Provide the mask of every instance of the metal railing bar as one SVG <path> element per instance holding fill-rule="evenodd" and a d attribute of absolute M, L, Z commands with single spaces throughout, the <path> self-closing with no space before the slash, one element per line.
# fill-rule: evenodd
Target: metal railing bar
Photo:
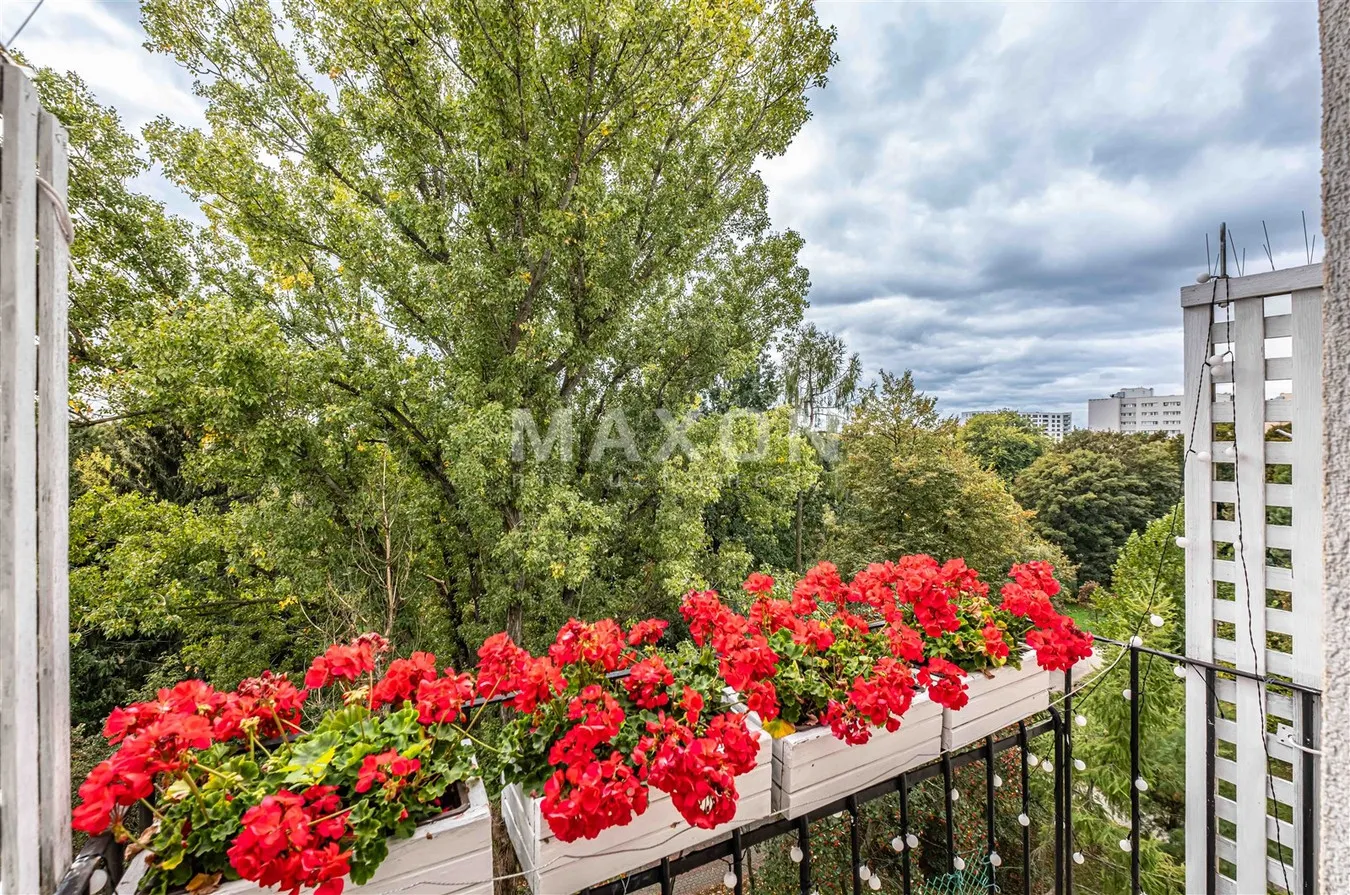
<path fill-rule="evenodd" d="M 801 829 L 801 825 L 846 811 L 849 797 L 861 805 L 900 791 L 902 836 L 908 834 L 908 791 L 915 785 L 942 775 L 943 759 L 936 759 L 928 764 L 829 803 L 793 820 L 781 818 L 738 830 L 741 847 L 747 849 Z M 677 858 L 664 860 L 660 866 L 634 872 L 624 877 L 583 890 L 584 895 L 624 895 L 661 882 L 663 869 L 667 867 L 673 878 L 733 855 L 734 839 L 728 838 L 687 853 Z M 1021 746 L 1024 728 L 1027 741 L 1058 730 L 1057 722 L 1050 718 L 1028 726 L 1022 721 L 1018 731 L 994 740 L 995 754 Z M 947 756 L 951 768 L 955 770 L 983 759 L 985 746 L 978 745 Z M 909 870 L 909 848 L 905 847 L 906 893 L 910 891 L 912 880 Z M 803 846 L 803 864 L 809 854 Z"/>
<path fill-rule="evenodd" d="M 1072 799 L 1073 783 L 1072 717 L 1073 687 L 1073 675 L 1071 667 L 1065 671 L 1065 696 L 1063 702 L 1063 716 L 1062 737 L 1064 744 L 1064 758 L 1062 768 L 1064 779 L 1063 785 L 1064 797 L 1064 835 L 1066 860 L 1065 865 L 1065 891 L 1071 893 L 1073 889 L 1074 862 L 1071 857 L 1075 850 L 1074 844 Z"/>
<path fill-rule="evenodd" d="M 987 855 L 992 855 L 997 852 L 995 827 L 996 823 L 995 787 L 996 768 L 992 734 L 985 739 L 984 747 L 986 770 L 986 833 Z M 991 861 L 987 886 L 989 893 L 995 893 L 999 890 L 996 881 L 996 870 Z"/>
<path fill-rule="evenodd" d="M 1056 735 L 1054 739 L 1054 802 L 1053 819 L 1055 870 L 1055 893 L 1065 893 L 1065 866 L 1069 856 L 1065 848 L 1063 819 L 1064 815 L 1063 768 L 1064 763 L 1063 750 L 1063 737 L 1057 734 L 1062 728 L 1057 710 L 1051 706 L 1050 713 Z"/>
<path fill-rule="evenodd" d="M 1216 721 L 1217 696 L 1215 692 L 1217 668 L 1205 668 L 1205 679 L 1207 687 L 1206 702 L 1206 778 L 1207 782 L 1206 803 L 1206 889 L 1207 895 L 1217 895 L 1218 860 L 1217 855 L 1217 818 L 1216 785 L 1217 752 Z"/>
<path fill-rule="evenodd" d="M 734 890 L 734 895 L 744 895 L 743 866 L 743 849 L 741 832 L 739 828 L 732 831 L 732 846 L 733 872 L 736 878 Z"/>
<path fill-rule="evenodd" d="M 1133 646 L 1128 643 L 1094 635 L 1094 641 L 1132 650 L 1173 662 L 1226 674 L 1276 687 L 1292 690 L 1297 692 L 1321 696 L 1322 692 L 1319 688 L 1223 665 L 1208 661 L 1184 656 L 1173 653 L 1144 646 Z"/>
<path fill-rule="evenodd" d="M 1018 725 L 1017 744 L 1020 750 L 1020 779 L 1022 814 L 1030 819 L 1030 792 L 1029 769 L 1027 761 L 1028 744 L 1028 733 L 1025 721 L 1020 721 Z M 1024 870 L 1023 877 L 1023 895 L 1031 895 L 1031 842 L 1030 823 L 1022 825 L 1022 841 Z"/>
<path fill-rule="evenodd" d="M 855 796 L 850 795 L 846 803 L 849 816 L 853 890 L 854 895 L 862 895 L 861 860 L 861 852 L 858 825 L 859 821 L 858 806 Z"/>
<path fill-rule="evenodd" d="M 945 827 L 945 843 L 947 855 L 948 873 L 955 872 L 955 857 L 954 802 L 952 797 L 953 789 L 951 758 L 949 753 L 944 753 L 941 762 L 941 767 L 944 789 Z"/>
<path fill-rule="evenodd" d="M 1314 895 L 1318 876 L 1316 840 L 1317 836 L 1315 806 L 1315 752 L 1305 750 L 1301 753 L 1302 819 L 1302 895 Z M 1314 745 L 1314 725 L 1318 715 L 1315 697 L 1306 692 L 1302 695 L 1301 722 L 1301 743 L 1310 750 Z"/>
<path fill-rule="evenodd" d="M 813 889 L 812 883 L 809 821 L 805 815 L 797 819 L 798 840 L 797 846 L 801 851 L 801 860 L 799 864 L 799 881 L 801 895 L 812 895 Z"/>
<path fill-rule="evenodd" d="M 902 773 L 897 782 L 899 790 L 901 829 L 900 836 L 905 845 L 902 855 L 902 895 L 912 895 L 911 862 L 911 849 L 908 844 L 907 838 L 909 834 L 908 800 L 909 784 L 908 773 Z"/>
<path fill-rule="evenodd" d="M 1139 692 L 1140 679 L 1139 658 L 1140 651 L 1132 648 L 1130 656 L 1130 715 L 1131 719 L 1130 742 L 1130 761 L 1131 765 L 1130 796 L 1131 828 L 1130 832 L 1131 892 L 1137 895 L 1141 892 L 1140 833 L 1141 820 L 1140 791 L 1136 784 L 1140 777 L 1140 710 L 1143 694 Z"/>

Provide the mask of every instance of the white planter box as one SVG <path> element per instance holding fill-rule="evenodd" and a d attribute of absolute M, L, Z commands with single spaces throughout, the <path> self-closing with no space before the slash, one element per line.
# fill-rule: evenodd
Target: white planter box
<path fill-rule="evenodd" d="M 626 826 L 607 829 L 595 838 L 564 842 L 557 840 L 541 814 L 540 799 L 530 797 L 516 784 L 504 788 L 501 803 L 502 815 L 526 879 L 534 895 L 567 895 L 728 835 L 732 829 L 766 818 L 771 814 L 772 738 L 752 721 L 750 725 L 760 744 L 756 768 L 735 779 L 739 796 L 733 820 L 710 831 L 689 826 L 677 812 L 667 794 L 652 788 L 647 810 Z"/>
<path fill-rule="evenodd" d="M 464 811 L 452 816 L 433 819 L 421 824 L 411 838 L 390 841 L 388 855 L 369 882 L 360 886 L 346 885 L 343 895 L 385 895 L 396 892 L 400 895 L 493 895 L 490 807 L 482 781 L 476 779 L 468 782 L 469 807 Z M 145 871 L 145 852 L 133 858 L 116 890 L 117 895 L 133 895 Z M 220 885 L 213 895 L 276 895 L 276 889 L 264 889 L 249 881 L 238 880 Z"/>
<path fill-rule="evenodd" d="M 999 668 L 990 678 L 978 673 L 967 678 L 969 702 L 961 710 L 944 709 L 942 747 L 946 752 L 960 749 L 1005 727 L 1048 708 L 1052 674 L 1036 664 L 1034 652 L 1027 651 L 1023 656 L 1021 669 Z"/>
<path fill-rule="evenodd" d="M 825 804 L 938 758 L 942 750 L 943 709 L 924 694 L 919 694 L 903 717 L 901 727 L 894 732 L 874 728 L 868 743 L 852 746 L 835 737 L 828 727 L 814 727 L 800 730 L 773 742 L 773 810 L 795 818 Z"/>

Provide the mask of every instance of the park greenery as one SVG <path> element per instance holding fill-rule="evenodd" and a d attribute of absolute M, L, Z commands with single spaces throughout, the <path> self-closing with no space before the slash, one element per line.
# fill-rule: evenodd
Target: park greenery
<path fill-rule="evenodd" d="M 499 630 L 533 650 L 550 642 L 567 618 L 668 619 L 680 633 L 679 598 L 690 589 L 735 589 L 752 568 L 795 577 L 827 555 L 847 574 L 903 553 L 963 558 L 996 581 L 1017 561 L 1053 562 L 1070 603 L 1076 584 L 1100 582 L 1094 609 L 1106 635 L 1117 636 L 1147 587 L 1159 523 L 1181 495 L 1179 440 L 1080 431 L 1054 444 L 1008 411 L 956 423 L 907 371 L 865 371 L 843 339 L 804 320 L 811 285 L 798 233 L 773 227 L 757 160 L 783 153 L 809 116 L 808 97 L 826 84 L 834 38 L 806 0 L 488 4 L 449 0 L 425 2 L 147 0 L 142 11 L 152 50 L 172 56 L 193 76 L 207 112 L 203 128 L 160 118 L 137 137 L 73 75 L 39 70 L 39 96 L 70 130 L 74 277 L 71 284 L 71 660 L 77 775 L 103 756 L 95 736 L 109 711 L 191 676 L 228 689 L 266 669 L 297 674 L 322 646 L 375 630 L 400 654 L 427 649 L 468 670 L 477 644 Z M 198 207 L 192 220 L 175 215 L 139 187 L 152 162 Z M 1163 818 L 1180 781 L 1149 792 L 1150 809 Z M 1092 780 L 1110 803 L 1121 798 L 1121 780 Z"/>

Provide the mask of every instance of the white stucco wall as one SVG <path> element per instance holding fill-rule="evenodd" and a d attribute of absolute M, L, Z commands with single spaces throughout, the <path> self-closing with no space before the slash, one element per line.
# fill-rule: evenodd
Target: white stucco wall
<path fill-rule="evenodd" d="M 1350 388 L 1350 0 L 1321 0 L 1320 13 L 1323 72 L 1323 230 L 1325 235 L 1324 380 L 1324 555 L 1325 559 L 1323 743 L 1322 786 L 1320 805 L 1320 891 L 1326 895 L 1350 892 L 1350 523 Z"/>

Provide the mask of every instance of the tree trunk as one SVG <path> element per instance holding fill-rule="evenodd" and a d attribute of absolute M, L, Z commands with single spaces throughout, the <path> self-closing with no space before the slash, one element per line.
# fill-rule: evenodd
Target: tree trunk
<path fill-rule="evenodd" d="M 802 574 L 803 568 L 802 534 L 803 522 L 803 493 L 799 491 L 797 499 L 795 531 L 795 568 L 798 574 Z"/>

